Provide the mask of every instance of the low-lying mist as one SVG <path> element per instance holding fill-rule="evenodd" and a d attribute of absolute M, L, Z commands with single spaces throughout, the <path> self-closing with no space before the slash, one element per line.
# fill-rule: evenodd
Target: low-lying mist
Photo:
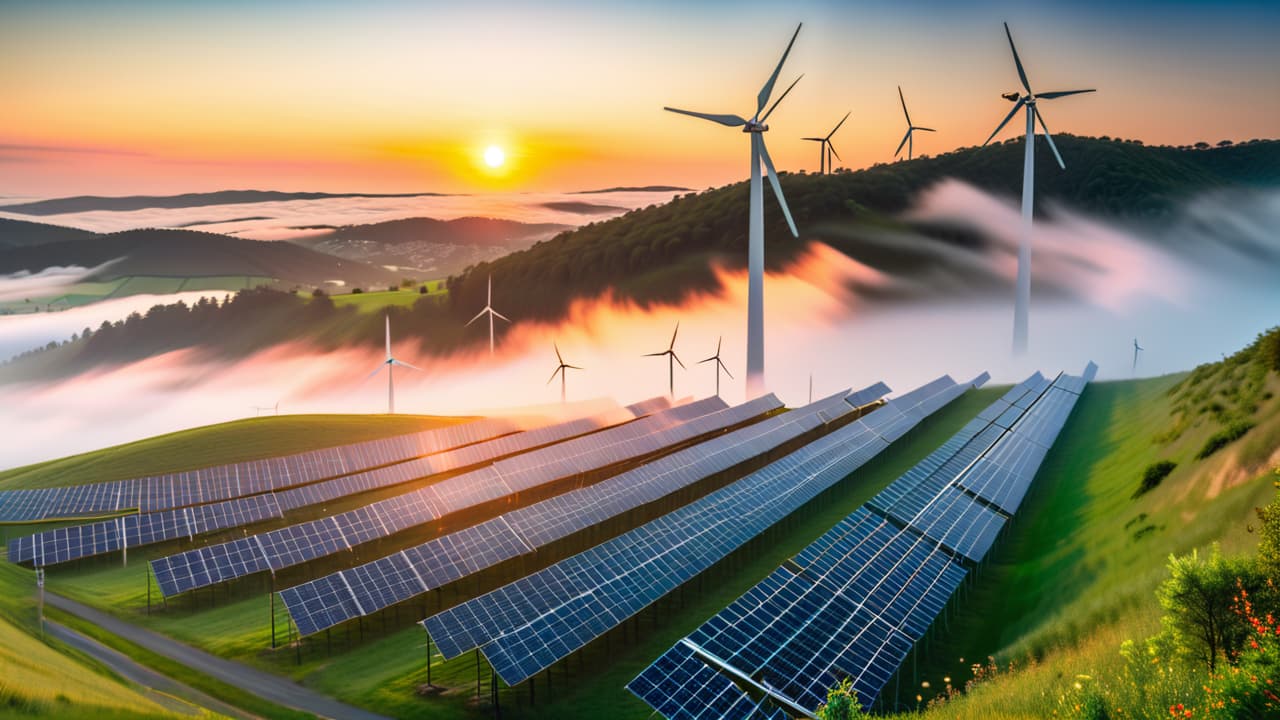
<path fill-rule="evenodd" d="M 766 281 L 766 384 L 791 406 L 806 402 L 811 374 L 814 397 L 884 379 L 899 393 L 945 372 L 962 381 L 989 369 L 997 383 L 1015 381 L 1035 370 L 1079 372 L 1090 359 L 1101 366 L 1100 380 L 1178 372 L 1237 350 L 1280 319 L 1280 242 L 1270 229 L 1280 225 L 1280 193 L 1220 194 L 1199 199 L 1157 230 L 1109 223 L 1058 208 L 1036 224 L 1030 354 L 1011 359 L 1013 261 L 1020 220 L 1015 204 L 956 182 L 944 182 L 921 196 L 906 219 L 921 226 L 957 225 L 974 231 L 984 240 L 962 248 L 927 236 L 854 229 L 867 242 L 896 244 L 924 264 L 910 273 L 887 273 L 814 241 L 793 265 Z M 470 413 L 559 401 L 559 380 L 547 382 L 556 364 L 551 343 L 558 343 L 566 362 L 586 368 L 568 373 L 568 397 L 573 400 L 604 396 L 626 403 L 667 392 L 667 360 L 642 355 L 665 350 L 677 320 L 681 326 L 675 349 L 687 368 L 675 367 L 675 395 L 706 396 L 714 391 L 713 363 L 696 364 L 713 353 L 719 336 L 732 378 L 722 377 L 721 392 L 731 403 L 743 400 L 746 275 L 721 269 L 721 290 L 692 297 L 677 306 L 641 307 L 609 297 L 577 302 L 561 323 L 518 322 L 503 332 L 495 357 L 484 347 L 433 360 L 408 341 L 395 343 L 396 356 L 424 370 L 395 370 L 397 410 L 410 413 Z M 179 351 L 57 382 L 0 386 L 0 432 L 6 439 L 0 465 L 17 465 L 198 425 L 255 415 L 254 407 L 280 403 L 280 413 L 386 412 L 386 374 L 366 378 L 384 357 L 371 346 L 324 353 L 304 345 L 289 343 L 234 362 L 213 362 L 194 350 Z M 1145 349 L 1134 371 L 1132 344 L 1135 336 Z M 991 287 L 980 293 L 965 285 L 989 277 Z"/>

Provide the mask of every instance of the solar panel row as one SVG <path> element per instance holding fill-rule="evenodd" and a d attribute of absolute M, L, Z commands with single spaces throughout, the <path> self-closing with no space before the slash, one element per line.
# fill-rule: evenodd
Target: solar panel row
<path fill-rule="evenodd" d="M 506 513 L 498 518 L 437 538 L 410 550 L 412 557 L 393 556 L 376 560 L 355 570 L 380 573 L 407 560 L 414 569 L 418 583 L 408 582 L 377 598 L 360 597 L 357 583 L 346 577 L 353 596 L 349 599 L 326 592 L 335 582 L 328 577 L 286 589 L 280 593 L 301 635 L 309 635 L 357 616 L 349 614 L 356 607 L 369 614 L 549 544 L 759 456 L 821 425 L 819 415 L 840 408 L 847 414 L 853 409 L 842 401 L 843 393 L 794 411 L 778 415 L 707 440 L 591 485 Z M 771 394 L 741 406 L 740 416 L 759 415 L 779 406 Z M 336 574 L 355 574 L 351 569 Z"/>
<path fill-rule="evenodd" d="M 518 431 L 536 420 L 489 418 L 423 432 L 322 449 L 298 454 L 155 476 L 69 487 L 0 491 L 0 522 L 22 522 L 118 512 L 133 509 L 148 512 L 221 501 L 295 486 L 408 459 Z"/>
<path fill-rule="evenodd" d="M 587 551 L 423 621 L 445 658 L 453 656 L 478 646 L 507 684 L 517 684 L 581 647 L 726 556 L 856 469 L 889 444 L 862 420 L 844 426 L 753 473 L 686 506 Z M 910 417 L 938 395 L 954 397 L 954 384 L 948 382 L 930 384 L 935 393 L 899 410 Z"/>
<path fill-rule="evenodd" d="M 449 471 L 481 464 L 508 455 L 598 430 L 617 418 L 617 413 L 606 413 L 503 436 L 405 462 L 285 490 L 192 507 L 126 516 L 82 526 L 63 528 L 9 540 L 8 557 L 10 562 L 50 565 L 184 537 L 188 538 L 284 516 L 287 512 L 372 490 L 390 487 Z"/>
<path fill-rule="evenodd" d="M 660 411 L 633 422 L 531 451 L 391 498 L 327 518 L 270 531 L 153 560 L 151 565 L 162 593 L 166 597 L 265 570 L 277 571 L 384 537 L 554 481 L 592 471 L 751 419 L 714 398 Z"/>
<path fill-rule="evenodd" d="M 768 717 L 785 707 L 808 715 L 824 701 L 827 688 L 848 677 L 865 705 L 870 706 L 967 573 L 960 557 L 979 560 L 989 548 L 1006 517 L 991 506 L 1013 512 L 1066 418 L 1081 383 L 1067 375 L 1050 382 L 1038 374 L 1014 388 L 898 480 L 669 651 L 630 683 L 628 688 L 665 717 L 689 720 L 721 716 L 709 707 L 751 708 L 745 717 Z M 1013 430 L 994 424 L 1016 407 L 1028 408 L 1012 421 Z M 752 701 L 746 687 L 768 702 Z"/>

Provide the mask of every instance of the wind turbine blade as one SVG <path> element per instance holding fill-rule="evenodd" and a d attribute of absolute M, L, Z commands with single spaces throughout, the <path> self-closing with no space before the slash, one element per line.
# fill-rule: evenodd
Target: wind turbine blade
<path fill-rule="evenodd" d="M 392 359 L 390 364 L 396 365 L 404 367 L 418 371 L 422 371 L 421 368 L 415 366 L 406 362 L 401 361 L 397 359 Z"/>
<path fill-rule="evenodd" d="M 1096 89 L 1084 89 L 1086 90 L 1063 91 L 1058 91 L 1039 94 L 1037 95 L 1037 99 L 1053 99 L 1078 94 L 1096 92 Z"/>
<path fill-rule="evenodd" d="M 699 360 L 696 364 L 703 364 L 709 362 L 715 361 L 719 361 L 718 357 L 713 356 L 703 360 Z"/>
<path fill-rule="evenodd" d="M 1019 76 L 1024 87 L 1029 94 L 1034 94 L 1031 88 L 1027 77 L 1013 41 L 1007 22 L 1004 25 Z"/>
<path fill-rule="evenodd" d="M 563 367 L 570 369 L 584 370 L 584 368 L 577 366 L 569 365 L 567 364 Z"/>
<path fill-rule="evenodd" d="M 482 310 L 464 326 L 468 326 L 485 315 L 485 313 L 490 310 L 487 306 L 486 308 Z"/>
<path fill-rule="evenodd" d="M 733 379 L 732 375 L 728 369 L 724 364 L 724 363 L 717 358 L 717 361 L 721 369 L 723 369 L 727 376 L 731 379 Z"/>
<path fill-rule="evenodd" d="M 385 315 L 385 322 L 386 356 L 389 360 L 392 356 L 390 332 L 389 315 Z"/>
<path fill-rule="evenodd" d="M 1065 165 L 1048 129 L 1043 120 L 1038 108 L 1034 108 L 1034 113 L 1041 126 L 1045 137 L 1061 169 L 1065 169 Z"/>
<path fill-rule="evenodd" d="M 510 319 L 498 312 L 491 309 L 489 310 L 494 316 L 503 320 L 509 323 L 512 322 Z"/>
<path fill-rule="evenodd" d="M 687 369 L 679 358 L 675 353 L 672 353 L 671 356 L 675 361 L 678 364 L 683 368 L 681 369 Z"/>
<path fill-rule="evenodd" d="M 377 375 L 386 364 L 387 363 L 383 362 L 378 365 L 371 373 L 364 378 L 364 381 L 368 382 L 367 381 Z"/>
<path fill-rule="evenodd" d="M 998 126 L 988 139 L 983 144 L 984 146 L 990 143 L 990 142 L 1008 123 L 1019 111 L 1025 103 L 1025 99 L 1019 99 L 1011 111 L 1006 117 Z"/>
<path fill-rule="evenodd" d="M 767 119 L 786 96 L 795 86 L 803 76 L 802 73 L 773 103 L 763 117 L 759 118 L 762 123 Z"/>
<path fill-rule="evenodd" d="M 673 335 L 669 345 L 668 351 L 673 350 L 675 341 L 677 337 L 679 328 L 679 321 L 677 321 Z"/>
<path fill-rule="evenodd" d="M 547 382 L 548 385 L 553 381 L 557 375 L 562 372 L 563 365 L 557 368 L 553 372 L 550 378 Z"/>
<path fill-rule="evenodd" d="M 899 155 L 901 151 L 905 146 L 911 135 L 911 129 L 908 129 L 901 142 L 894 154 L 895 159 Z"/>
<path fill-rule="evenodd" d="M 658 357 L 667 355 L 669 351 L 661 351 L 663 352 L 643 354 L 644 357 Z"/>
<path fill-rule="evenodd" d="M 837 159 L 842 161 L 842 159 L 834 149 L 834 145 L 829 141 L 827 141 L 827 146 L 830 151 Z"/>
<path fill-rule="evenodd" d="M 825 142 L 825 138 L 811 137 L 805 137 L 800 139 L 807 141 Z"/>
<path fill-rule="evenodd" d="M 563 365 L 563 360 L 560 353 L 558 349 L 558 344 L 553 341 L 553 347 L 554 347 L 558 362 Z"/>
<path fill-rule="evenodd" d="M 851 114 L 850 110 L 835 127 L 826 137 L 825 139 L 829 141 L 829 140 L 840 128 Z"/>
<path fill-rule="evenodd" d="M 722 336 L 718 338 L 717 346 L 717 350 L 715 356 L 718 358 L 720 354 L 722 343 Z"/>
<path fill-rule="evenodd" d="M 790 230 L 794 237 L 798 237 L 798 232 L 790 213 L 771 159 L 769 155 L 762 136 L 759 139 L 761 156 L 766 168 L 768 177 L 788 224 Z"/>
<path fill-rule="evenodd" d="M 932 132 L 936 132 L 936 130 L 932 128 L 914 126 L 910 129 L 914 130 L 927 131 Z"/>
<path fill-rule="evenodd" d="M 802 23 L 797 27 L 780 60 L 777 66 L 759 93 L 756 115 L 758 117 L 760 113 L 765 107 L 770 97 L 777 78 L 785 62 L 802 26 Z"/>
<path fill-rule="evenodd" d="M 898 90 L 900 97 L 900 101 L 906 118 L 909 126 L 911 125 L 911 121 L 905 104 L 905 100 L 900 86 L 898 86 Z"/>
<path fill-rule="evenodd" d="M 682 114 L 707 120 L 731 127 L 739 127 L 745 125 L 747 121 L 737 115 L 719 114 L 709 114 L 669 107 L 664 107 L 663 109 L 672 113 Z"/>

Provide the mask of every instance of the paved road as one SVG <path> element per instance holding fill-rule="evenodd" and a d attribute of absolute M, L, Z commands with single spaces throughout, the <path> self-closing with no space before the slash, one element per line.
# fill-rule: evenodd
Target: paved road
<path fill-rule="evenodd" d="M 252 720 L 258 716 L 249 714 L 142 665 L 120 652 L 65 626 L 52 621 L 46 621 L 46 631 L 66 644 L 99 661 L 127 680 L 152 691 L 147 696 L 170 710 L 189 715 L 199 715 L 202 707 L 220 715 L 243 720 Z"/>
<path fill-rule="evenodd" d="M 290 680 L 232 661 L 221 658 L 53 593 L 46 593 L 47 604 L 79 617 L 151 651 L 169 658 L 205 674 L 276 704 L 311 713 L 320 717 L 347 720 L 389 720 L 385 717 L 343 703 L 302 686 Z"/>

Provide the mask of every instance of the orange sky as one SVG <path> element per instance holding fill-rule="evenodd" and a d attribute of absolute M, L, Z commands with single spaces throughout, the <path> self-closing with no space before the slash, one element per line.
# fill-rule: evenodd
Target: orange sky
<path fill-rule="evenodd" d="M 746 174 L 747 147 L 741 132 L 661 112 L 664 103 L 710 112 L 750 114 L 756 94 L 798 20 L 806 23 L 780 82 L 806 75 L 772 119 L 767 140 L 779 170 L 815 169 L 816 149 L 798 137 L 824 133 L 849 109 L 854 114 L 834 140 L 846 166 L 858 167 L 889 160 L 905 128 L 894 88 L 901 83 L 916 123 L 938 128 L 938 134 L 917 137 L 916 153 L 931 153 L 980 143 L 1009 108 L 999 96 L 1017 83 L 999 22 L 1009 19 L 1034 86 L 1042 90 L 1098 87 L 1099 93 L 1045 104 L 1044 113 L 1052 130 L 1176 143 L 1280 136 L 1280 51 L 1273 48 L 1277 12 L 1263 5 L 1194 3 L 1130 13 L 1102 3 L 974 6 L 961 12 L 939 2 L 774 4 L 580 3 L 570 1 L 536 5 L 379 3 L 357 7 L 324 3 L 9 3 L 0 8 L 0 195 L 167 193 L 245 187 L 297 190 L 486 192 L 508 190 L 570 190 L 624 184 L 679 184 L 697 188 L 738 180 Z M 490 143 L 505 148 L 509 164 L 499 173 L 484 168 L 480 155 Z"/>

